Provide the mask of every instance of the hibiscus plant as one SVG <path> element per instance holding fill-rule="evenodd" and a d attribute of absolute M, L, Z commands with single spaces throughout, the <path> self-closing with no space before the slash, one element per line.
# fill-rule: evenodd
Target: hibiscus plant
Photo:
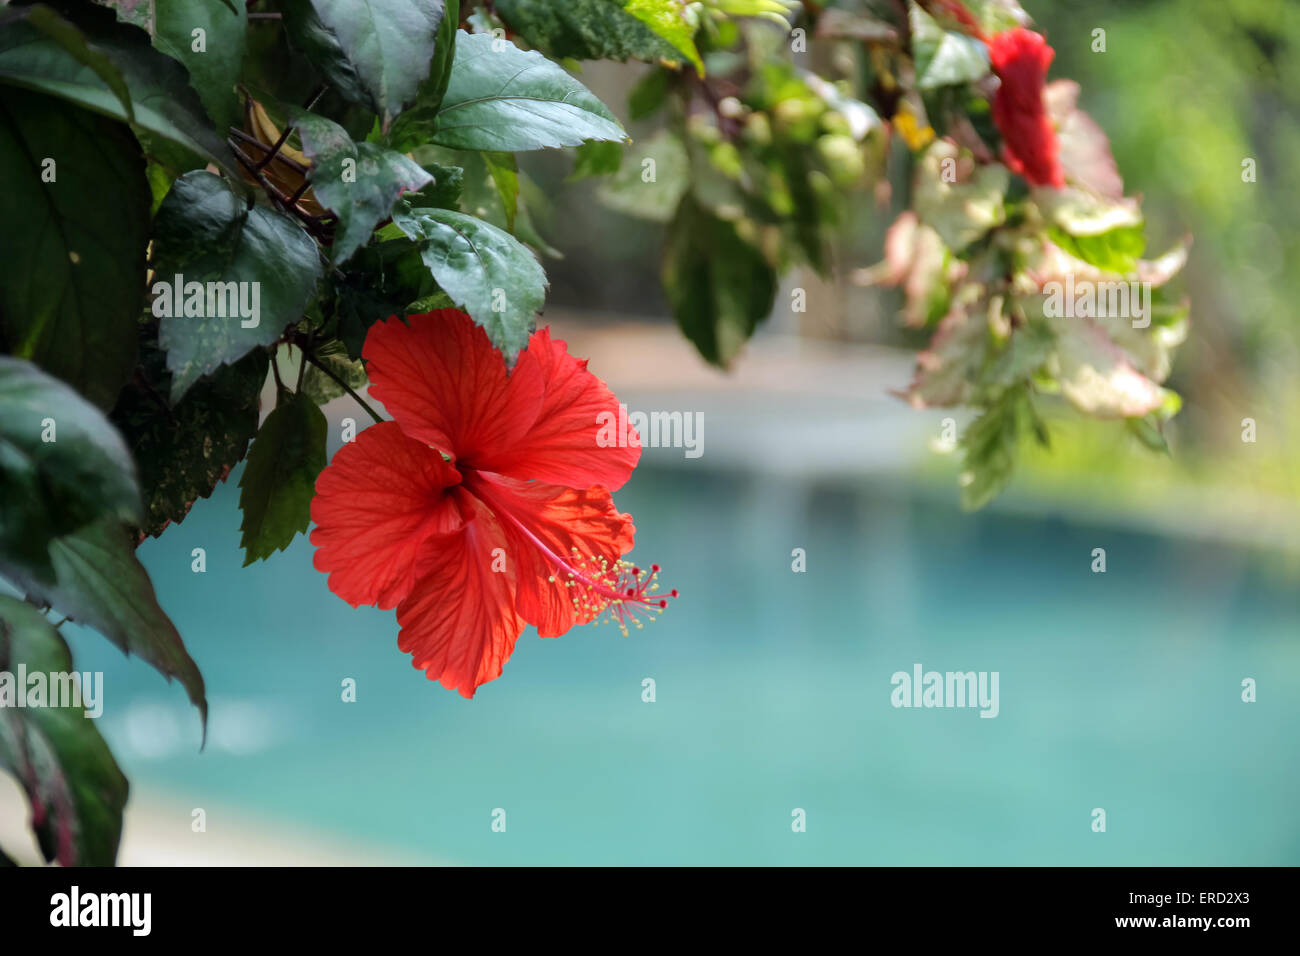
<path fill-rule="evenodd" d="M 400 647 L 420 670 L 466 696 L 499 674 L 526 623 L 548 637 L 602 617 L 626 628 L 658 613 L 677 592 L 659 589 L 657 567 L 630 564 L 634 527 L 611 499 L 638 463 L 639 441 L 600 442 L 596 424 L 619 403 L 597 375 L 538 323 L 551 248 L 534 218 L 547 198 L 519 165 L 518 153 L 569 148 L 577 177 L 601 176 L 600 198 L 618 213 L 664 224 L 662 282 L 678 326 L 706 361 L 727 368 L 776 308 L 780 280 L 797 268 L 828 274 L 852 264 L 859 282 L 900 288 L 901 323 L 933 333 L 904 397 L 917 407 L 968 406 L 977 413 L 962 437 L 965 503 L 979 507 L 1008 482 L 1022 436 L 1047 441 L 1040 405 L 1063 399 L 1085 415 L 1119 420 L 1155 449 L 1179 399 L 1163 387 L 1187 312 L 1159 288 L 1182 266 L 1185 246 L 1146 260 L 1141 210 L 1125 193 L 1104 133 L 1078 106 L 1078 86 L 1046 79 L 1053 52 L 1015 0 L 367 0 L 50 0 L 7 5 L 0 14 L 0 269 L 0 676 L 0 705 L 15 672 L 70 673 L 74 664 L 58 627 L 75 620 L 180 682 L 206 722 L 205 684 L 134 551 L 178 522 L 240 463 L 241 545 L 250 564 L 285 548 L 314 522 L 315 565 L 343 601 L 397 609 Z M 128 784 L 94 724 L 69 707 L 0 708 L 0 760 L 25 789 L 41 850 L 65 865 L 115 861 Z M 836 262 L 839 237 L 870 202 L 893 217 L 878 264 Z M 580 81 L 583 60 L 637 61 L 629 102 L 607 107 Z M 354 408 L 332 462 L 322 404 L 338 398 Z M 659 130 L 633 143 L 618 115 Z"/>

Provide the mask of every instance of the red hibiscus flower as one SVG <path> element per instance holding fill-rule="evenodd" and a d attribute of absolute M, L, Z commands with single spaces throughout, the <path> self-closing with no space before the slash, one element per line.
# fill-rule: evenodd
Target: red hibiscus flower
<path fill-rule="evenodd" d="M 329 589 L 350 603 L 397 609 L 400 648 L 430 677 L 470 698 L 478 686 L 499 676 L 525 624 L 534 624 L 542 637 L 554 637 L 605 614 L 624 630 L 667 606 L 655 593 L 658 566 L 644 572 L 621 559 L 634 545 L 632 516 L 616 511 L 609 491 L 625 484 L 640 457 L 640 438 L 632 431 L 624 443 L 598 442 L 602 421 L 617 420 L 619 405 L 612 392 L 544 328 L 536 332 L 510 372 L 482 329 L 463 313 L 449 309 L 374 324 L 363 347 L 373 394 L 396 419 L 369 427 L 338 452 L 318 479 L 312 509 L 315 568 L 328 574 Z"/>
<path fill-rule="evenodd" d="M 1018 27 L 993 36 L 989 45 L 991 65 L 1001 81 L 993 102 L 993 119 L 1002 137 L 1006 165 L 1032 184 L 1060 188 L 1065 184 L 1063 171 L 1058 159 L 1058 143 L 1043 97 L 1047 70 L 1055 53 L 1040 34 Z"/>

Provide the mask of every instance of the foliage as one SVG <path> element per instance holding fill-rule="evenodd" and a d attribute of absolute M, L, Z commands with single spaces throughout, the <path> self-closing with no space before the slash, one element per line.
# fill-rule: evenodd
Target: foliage
<path fill-rule="evenodd" d="M 1078 86 L 1059 80 L 1031 96 L 1049 120 L 1032 128 L 1064 172 L 1064 189 L 1024 180 L 1010 135 L 990 39 L 1029 22 L 1014 0 L 798 3 L 788 0 L 502 0 L 478 4 L 448 0 L 305 0 L 15 3 L 0 13 L 0 172 L 6 173 L 0 252 L 7 270 L 0 306 L 0 572 L 26 602 L 0 595 L 0 664 L 69 670 L 69 651 L 45 612 L 83 623 L 179 682 L 206 720 L 203 680 L 132 549 L 179 521 L 247 456 L 239 490 L 246 563 L 267 559 L 308 528 L 317 476 L 326 465 L 326 420 L 318 405 L 347 395 L 378 420 L 364 396 L 363 341 L 376 321 L 452 305 L 468 313 L 510 363 L 527 344 L 547 294 L 544 258 L 556 255 L 533 219 L 544 203 L 516 154 L 573 148 L 576 178 L 601 177 L 600 197 L 619 212 L 667 225 L 661 276 L 680 329 L 708 362 L 729 367 L 773 309 L 782 277 L 796 266 L 831 273 L 848 191 L 881 190 L 900 155 L 910 171 L 909 205 L 889 230 L 883 262 L 859 273 L 865 281 L 903 289 L 903 323 L 933 333 L 906 398 L 917 407 L 964 404 L 980 411 L 965 435 L 964 501 L 979 507 L 1009 481 L 1022 435 L 1047 441 L 1038 404 L 1057 394 L 1091 417 L 1124 419 L 1153 448 L 1179 399 L 1163 387 L 1187 310 L 1157 291 L 1143 325 L 1103 311 L 1061 313 L 1051 303 L 1053 282 L 1165 284 L 1183 263 L 1185 246 L 1148 260 L 1139 205 L 1126 197 L 1105 136 L 1077 106 Z M 63 863 L 104 863 L 115 857 L 127 784 L 92 725 L 58 710 L 24 722 L 0 713 L 0 759 L 25 782 L 42 848 Z M 627 116 L 662 118 L 663 130 L 639 143 L 574 74 L 585 58 L 644 62 Z M 275 381 L 275 408 L 259 407 L 269 370 Z M 287 384 L 276 359 L 292 357 L 300 373 Z"/>

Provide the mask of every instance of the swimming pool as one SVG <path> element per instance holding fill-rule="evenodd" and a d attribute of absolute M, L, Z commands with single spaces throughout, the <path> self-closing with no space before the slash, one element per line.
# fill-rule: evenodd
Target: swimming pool
<path fill-rule="evenodd" d="M 834 482 L 641 468 L 616 500 L 638 520 L 637 560 L 662 564 L 664 584 L 684 593 L 662 619 L 624 640 L 613 627 L 585 627 L 553 641 L 526 630 L 503 674 L 469 702 L 423 677 L 397 649 L 394 612 L 352 609 L 329 593 L 303 538 L 263 567 L 240 569 L 236 476 L 140 555 L 206 678 L 212 711 L 208 748 L 199 754 L 197 721 L 181 690 L 92 635 L 71 633 L 79 669 L 105 671 L 104 731 L 133 783 L 354 837 L 430 860 L 472 864 L 1295 864 L 1300 861 L 1300 755 L 1294 735 L 1300 724 L 1300 600 L 1294 582 L 1270 574 L 1267 557 L 1228 547 L 1002 513 L 961 514 L 952 501 L 889 482 Z M 895 708 L 890 676 L 920 664 L 925 670 L 999 673 L 999 715 L 983 720 L 975 708 Z M 207 572 L 191 572 L 193 547 L 207 549 Z M 1096 547 L 1106 548 L 1107 573 L 1090 571 Z M 1245 678 L 1258 681 L 1258 702 L 1241 701 Z M 357 702 L 343 703 L 340 685 L 355 678 Z M 1093 832 L 1095 808 L 1106 810 L 1106 833 Z M 796 547 L 806 553 L 806 572 L 792 571 Z M 655 702 L 642 701 L 645 679 L 654 680 Z M 506 810 L 506 832 L 491 827 L 498 809 Z M 806 815 L 806 832 L 793 832 L 796 809 Z"/>

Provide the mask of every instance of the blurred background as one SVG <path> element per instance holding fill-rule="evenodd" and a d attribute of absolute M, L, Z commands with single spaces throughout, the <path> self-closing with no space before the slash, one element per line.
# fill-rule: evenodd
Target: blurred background
<path fill-rule="evenodd" d="M 631 409 L 702 415 L 701 456 L 653 447 L 616 501 L 637 518 L 637 561 L 658 563 L 683 597 L 657 622 L 625 639 L 610 627 L 583 628 L 546 642 L 527 629 L 503 675 L 468 702 L 424 678 L 397 649 L 394 612 L 352 609 L 329 593 L 304 538 L 260 568 L 239 568 L 237 474 L 140 555 L 207 680 L 212 715 L 206 751 L 182 692 L 92 634 L 70 630 L 79 669 L 105 671 L 104 732 L 133 785 L 121 862 L 557 864 L 1300 864 L 1300 459 L 1300 321 L 1300 162 L 1300 5 L 1262 0 L 1024 3 L 1058 54 L 1049 76 L 1079 80 L 1083 107 L 1107 130 L 1129 194 L 1142 194 L 1153 250 L 1193 233 L 1191 262 L 1175 286 L 1192 300 L 1192 327 L 1170 383 L 1186 400 L 1170 431 L 1172 456 L 1153 455 L 1121 428 L 1054 415 L 1051 453 L 1030 449 L 1009 492 L 974 515 L 959 510 L 956 460 L 934 450 L 946 411 L 915 413 L 889 392 L 907 385 L 919 340 L 897 326 L 895 294 L 853 286 L 852 270 L 873 264 L 894 211 L 860 196 L 839 249 L 839 282 L 796 273 L 786 283 L 809 289 L 807 313 L 776 312 L 729 375 L 707 367 L 674 328 L 658 284 L 659 228 L 605 209 L 597 181 L 568 182 L 572 157 L 536 154 L 527 169 L 540 188 L 531 211 L 555 251 L 547 319 Z M 1000 672 L 1000 714 L 987 720 L 974 709 L 894 709 L 890 675 L 924 669 Z M 639 68 L 602 65 L 582 77 L 618 113 Z M 0 843 L 26 846 L 18 809 L 0 814 Z M 328 406 L 336 445 L 341 417 L 365 418 L 345 398 Z M 192 548 L 207 549 L 207 573 L 190 572 Z M 1090 51 L 1096 27 L 1107 30 L 1107 53 Z M 1244 158 L 1257 160 L 1257 182 L 1241 181 Z M 1106 573 L 1092 573 L 1094 548 L 1106 549 Z M 343 679 L 356 680 L 356 703 L 341 701 Z M 17 808 L 21 798 L 5 781 L 0 803 Z M 1106 833 L 1092 832 L 1093 809 L 1106 810 Z M 1256 442 L 1242 442 L 1242 419 L 1256 421 Z M 1257 702 L 1242 702 L 1245 679 L 1257 681 Z M 193 809 L 205 810 L 207 832 L 192 831 Z M 794 810 L 806 811 L 807 832 L 792 832 Z M 496 809 L 506 810 L 506 833 L 491 829 Z"/>

